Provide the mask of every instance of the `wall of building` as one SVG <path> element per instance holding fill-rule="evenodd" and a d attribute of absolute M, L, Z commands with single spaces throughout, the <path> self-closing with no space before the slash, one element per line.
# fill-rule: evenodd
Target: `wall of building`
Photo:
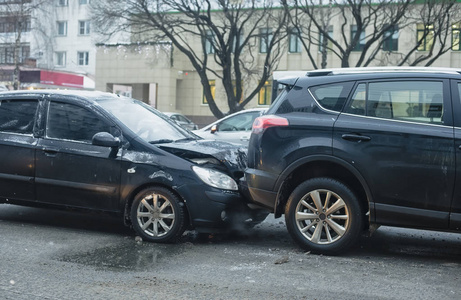
<path fill-rule="evenodd" d="M 175 111 L 177 98 L 176 93 L 176 81 L 178 77 L 178 70 L 174 68 L 170 67 L 170 45 L 147 45 L 141 46 L 137 45 L 132 47 L 124 45 L 107 45 L 98 47 L 96 54 L 96 71 L 97 79 L 95 89 L 103 91 L 115 92 L 112 88 L 113 85 L 132 86 L 132 96 L 147 103 L 152 103 L 153 106 L 162 111 Z"/>
<path fill-rule="evenodd" d="M 215 119 L 207 104 L 203 104 L 203 89 L 196 71 L 192 67 L 186 56 L 176 50 L 159 54 L 158 50 L 151 50 L 151 54 L 157 53 L 150 57 L 147 50 L 143 50 L 137 45 L 120 47 L 108 46 L 102 46 L 98 48 L 96 60 L 96 89 L 110 91 L 110 84 L 130 84 L 136 89 L 138 83 L 144 84 L 141 88 L 145 88 L 145 84 L 156 83 L 158 99 L 155 106 L 162 111 L 173 111 L 181 113 L 187 116 L 195 122 L 201 125 L 207 124 Z M 315 68 L 304 50 L 299 53 L 289 53 L 287 48 L 277 67 L 277 71 L 311 70 Z M 416 38 L 416 26 L 409 26 L 399 30 L 399 50 L 404 53 L 414 45 Z M 438 67 L 448 67 L 461 68 L 461 51 L 448 51 L 431 66 Z M 219 108 L 224 112 L 228 110 L 227 98 L 219 78 L 210 72 L 209 79 L 215 80 L 216 88 L 215 99 Z M 391 66 L 397 64 L 400 54 L 381 51 L 376 58 L 369 66 Z M 341 68 L 341 60 L 330 51 L 327 54 L 327 68 Z M 246 86 L 245 91 L 249 91 L 258 84 L 257 79 L 253 78 L 245 81 Z M 360 52 L 351 52 L 350 66 L 354 67 L 360 56 Z M 321 53 L 311 49 L 318 68 L 320 66 L 322 57 Z M 211 53 L 209 59 L 209 67 L 219 73 L 220 69 L 214 62 Z M 258 95 L 245 107 L 247 108 L 258 107 Z M 262 67 L 264 55 L 254 53 L 257 60 Z M 200 48 L 200 40 L 189 41 L 195 49 Z M 132 96 L 138 96 L 145 101 L 145 93 L 138 93 L 134 91 Z M 333 34 L 340 36 L 339 26 L 335 25 Z M 425 53 L 423 52 L 414 52 L 413 59 Z"/>

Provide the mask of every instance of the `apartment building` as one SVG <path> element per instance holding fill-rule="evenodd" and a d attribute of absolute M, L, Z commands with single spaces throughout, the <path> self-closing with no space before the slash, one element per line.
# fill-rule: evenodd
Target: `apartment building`
<path fill-rule="evenodd" d="M 16 64 L 20 63 L 21 75 L 21 88 L 61 88 L 94 89 L 96 50 L 95 44 L 98 38 L 92 31 L 90 17 L 90 0 L 36 0 L 24 1 L 0 1 L 0 68 L 2 76 L 0 81 L 7 85 L 11 85 L 12 77 L 12 72 Z M 15 58 L 18 52 L 19 56 L 17 60 Z M 19 50 L 15 51 L 19 46 Z"/>

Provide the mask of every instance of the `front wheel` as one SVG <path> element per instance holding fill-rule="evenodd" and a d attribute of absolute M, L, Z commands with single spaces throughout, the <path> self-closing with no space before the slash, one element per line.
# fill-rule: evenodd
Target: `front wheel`
<path fill-rule="evenodd" d="M 131 208 L 131 219 L 134 230 L 145 240 L 153 242 L 160 242 L 165 243 L 170 242 L 174 242 L 184 233 L 186 226 L 186 214 L 184 205 L 177 196 L 167 189 L 162 187 L 152 187 L 143 190 L 136 195 Z"/>
<path fill-rule="evenodd" d="M 363 218 L 361 211 L 362 211 L 356 196 L 347 186 L 336 180 L 328 178 L 314 178 L 301 183 L 292 193 L 289 198 L 285 210 L 285 218 L 288 231 L 296 242 L 303 248 L 312 252 L 333 255 L 341 253 L 345 251 L 352 246 L 359 236 L 362 228 Z"/>

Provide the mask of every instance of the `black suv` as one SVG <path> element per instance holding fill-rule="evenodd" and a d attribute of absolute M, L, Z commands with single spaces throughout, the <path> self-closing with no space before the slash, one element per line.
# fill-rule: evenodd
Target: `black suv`
<path fill-rule="evenodd" d="M 246 166 L 246 151 L 228 143 L 202 140 L 151 107 L 139 101 L 107 93 L 66 91 L 25 91 L 0 93 L 0 203 L 7 203 L 34 206 L 82 208 L 116 213 L 124 217 L 126 224 L 131 224 L 140 236 L 147 240 L 157 242 L 172 242 L 188 228 L 194 228 L 199 231 L 214 232 L 226 229 L 238 220 L 255 222 L 264 220 L 265 215 L 249 209 L 239 184 Z"/>
<path fill-rule="evenodd" d="M 308 72 L 306 76 L 278 81 L 286 86 L 265 115 L 255 120 L 248 153 L 249 167 L 246 172 L 246 179 L 254 201 L 272 210 L 278 218 L 284 213 L 288 230 L 294 239 L 305 249 L 326 254 L 338 254 L 352 246 L 362 231 L 384 225 L 459 232 L 461 228 L 461 184 L 457 184 L 461 177 L 461 71 L 453 69 L 419 68 L 360 68 L 323 70 Z"/>

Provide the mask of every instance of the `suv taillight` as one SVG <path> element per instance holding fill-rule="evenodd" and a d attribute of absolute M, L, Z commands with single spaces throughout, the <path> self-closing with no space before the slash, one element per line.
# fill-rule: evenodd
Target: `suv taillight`
<path fill-rule="evenodd" d="M 284 126 L 288 126 L 289 124 L 288 120 L 282 117 L 280 117 L 272 115 L 267 115 L 256 118 L 253 124 L 252 130 L 252 134 L 253 133 L 257 134 L 262 132 L 266 129 L 270 127 Z"/>

